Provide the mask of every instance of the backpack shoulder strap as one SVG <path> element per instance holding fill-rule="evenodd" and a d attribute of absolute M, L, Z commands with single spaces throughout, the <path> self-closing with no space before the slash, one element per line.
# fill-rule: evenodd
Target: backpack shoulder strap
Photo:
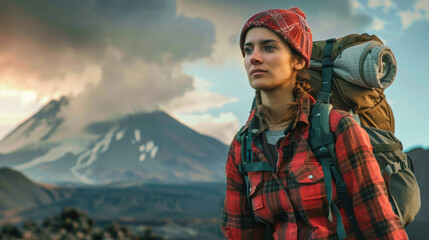
<path fill-rule="evenodd" d="M 324 175 L 324 180 L 327 196 L 329 213 L 328 218 L 332 222 L 332 212 L 334 213 L 337 223 L 337 234 L 339 239 L 344 239 L 346 235 L 341 215 L 337 206 L 332 200 L 332 176 L 334 180 L 340 201 L 346 212 L 355 233 L 358 239 L 364 239 L 362 233 L 357 224 L 351 200 L 348 194 L 346 185 L 337 167 L 337 161 L 335 149 L 335 137 L 334 133 L 330 131 L 330 126 L 329 122 L 332 105 L 330 104 L 331 88 L 331 83 L 333 71 L 333 64 L 331 56 L 333 44 L 336 40 L 330 38 L 326 43 L 323 54 L 322 69 L 322 88 L 319 94 L 317 101 L 312 107 L 310 117 L 310 146 L 317 159 L 321 162 L 322 168 Z"/>
<path fill-rule="evenodd" d="M 328 203 L 328 219 L 332 222 L 332 213 L 334 213 L 337 224 L 337 234 L 339 239 L 344 239 L 346 236 L 344 226 L 340 212 L 337 206 L 332 200 L 332 195 L 333 191 L 332 186 L 332 176 L 334 177 L 334 181 L 336 185 L 338 195 L 341 196 L 344 192 L 348 198 L 346 185 L 341 176 L 336 166 L 335 141 L 335 137 L 329 128 L 329 118 L 332 107 L 330 104 L 317 102 L 311 107 L 310 122 L 310 128 L 309 132 L 310 138 L 310 146 L 315 156 L 321 163 L 324 176 L 324 180 Z"/>
<path fill-rule="evenodd" d="M 256 222 L 265 223 L 255 215 L 250 198 L 250 184 L 248 174 L 249 172 L 264 171 L 275 172 L 274 168 L 273 168 L 269 162 L 263 162 L 261 161 L 257 162 L 253 161 L 253 152 L 252 148 L 253 134 L 251 130 L 248 128 L 241 132 L 237 137 L 237 139 L 241 145 L 241 163 L 239 166 L 239 170 L 243 176 L 245 184 L 246 190 L 246 196 L 249 208 Z"/>

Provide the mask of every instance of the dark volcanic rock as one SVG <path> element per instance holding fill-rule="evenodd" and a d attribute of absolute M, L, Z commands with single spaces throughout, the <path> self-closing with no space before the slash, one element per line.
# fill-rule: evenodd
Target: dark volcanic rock
<path fill-rule="evenodd" d="M 25 222 L 23 225 L 22 231 L 12 224 L 5 224 L 0 232 L 0 239 L 11 240 L 38 240 L 42 239 L 47 240 L 55 239 L 68 240 L 149 240 L 161 240 L 164 238 L 157 236 L 155 236 L 151 230 L 147 229 L 139 236 L 132 233 L 129 229 L 114 222 L 102 229 L 99 228 L 93 229 L 94 224 L 94 220 L 87 216 L 87 214 L 70 207 L 65 207 L 59 215 L 52 216 L 46 219 L 40 227 L 36 224 L 32 222 Z"/>

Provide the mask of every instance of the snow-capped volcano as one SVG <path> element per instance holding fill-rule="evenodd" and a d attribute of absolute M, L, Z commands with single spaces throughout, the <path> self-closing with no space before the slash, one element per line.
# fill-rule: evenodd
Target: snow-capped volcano
<path fill-rule="evenodd" d="M 0 142 L 0 166 L 8 166 L 23 172 L 32 179 L 41 182 L 59 183 L 64 182 L 77 182 L 93 184 L 99 184 L 123 181 L 144 182 L 151 181 L 164 182 L 217 181 L 224 181 L 224 165 L 228 149 L 226 145 L 215 139 L 198 133 L 180 123 L 162 111 L 130 115 L 117 120 L 89 124 L 81 133 L 67 133 L 62 123 L 66 120 L 59 117 L 60 109 L 68 104 L 67 97 L 57 101 L 52 101 L 29 119 L 19 126 Z"/>

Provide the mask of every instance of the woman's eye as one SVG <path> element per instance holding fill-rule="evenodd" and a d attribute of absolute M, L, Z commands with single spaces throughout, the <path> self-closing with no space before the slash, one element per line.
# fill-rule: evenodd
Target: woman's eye
<path fill-rule="evenodd" d="M 244 50 L 243 50 L 246 55 L 248 55 L 252 54 L 253 50 L 254 49 L 250 48 L 246 47 L 248 48 L 244 48 Z"/>
<path fill-rule="evenodd" d="M 275 48 L 275 47 L 271 45 L 268 45 L 264 47 L 264 51 L 267 52 L 272 52 Z"/>

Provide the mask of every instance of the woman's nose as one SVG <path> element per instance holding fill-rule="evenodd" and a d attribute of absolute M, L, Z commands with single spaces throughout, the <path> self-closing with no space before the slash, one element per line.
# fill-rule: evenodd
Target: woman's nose
<path fill-rule="evenodd" d="M 254 49 L 254 52 L 253 50 L 251 57 L 250 55 L 250 60 L 251 64 L 255 65 L 260 64 L 263 62 L 262 54 L 261 53 L 258 49 Z"/>

